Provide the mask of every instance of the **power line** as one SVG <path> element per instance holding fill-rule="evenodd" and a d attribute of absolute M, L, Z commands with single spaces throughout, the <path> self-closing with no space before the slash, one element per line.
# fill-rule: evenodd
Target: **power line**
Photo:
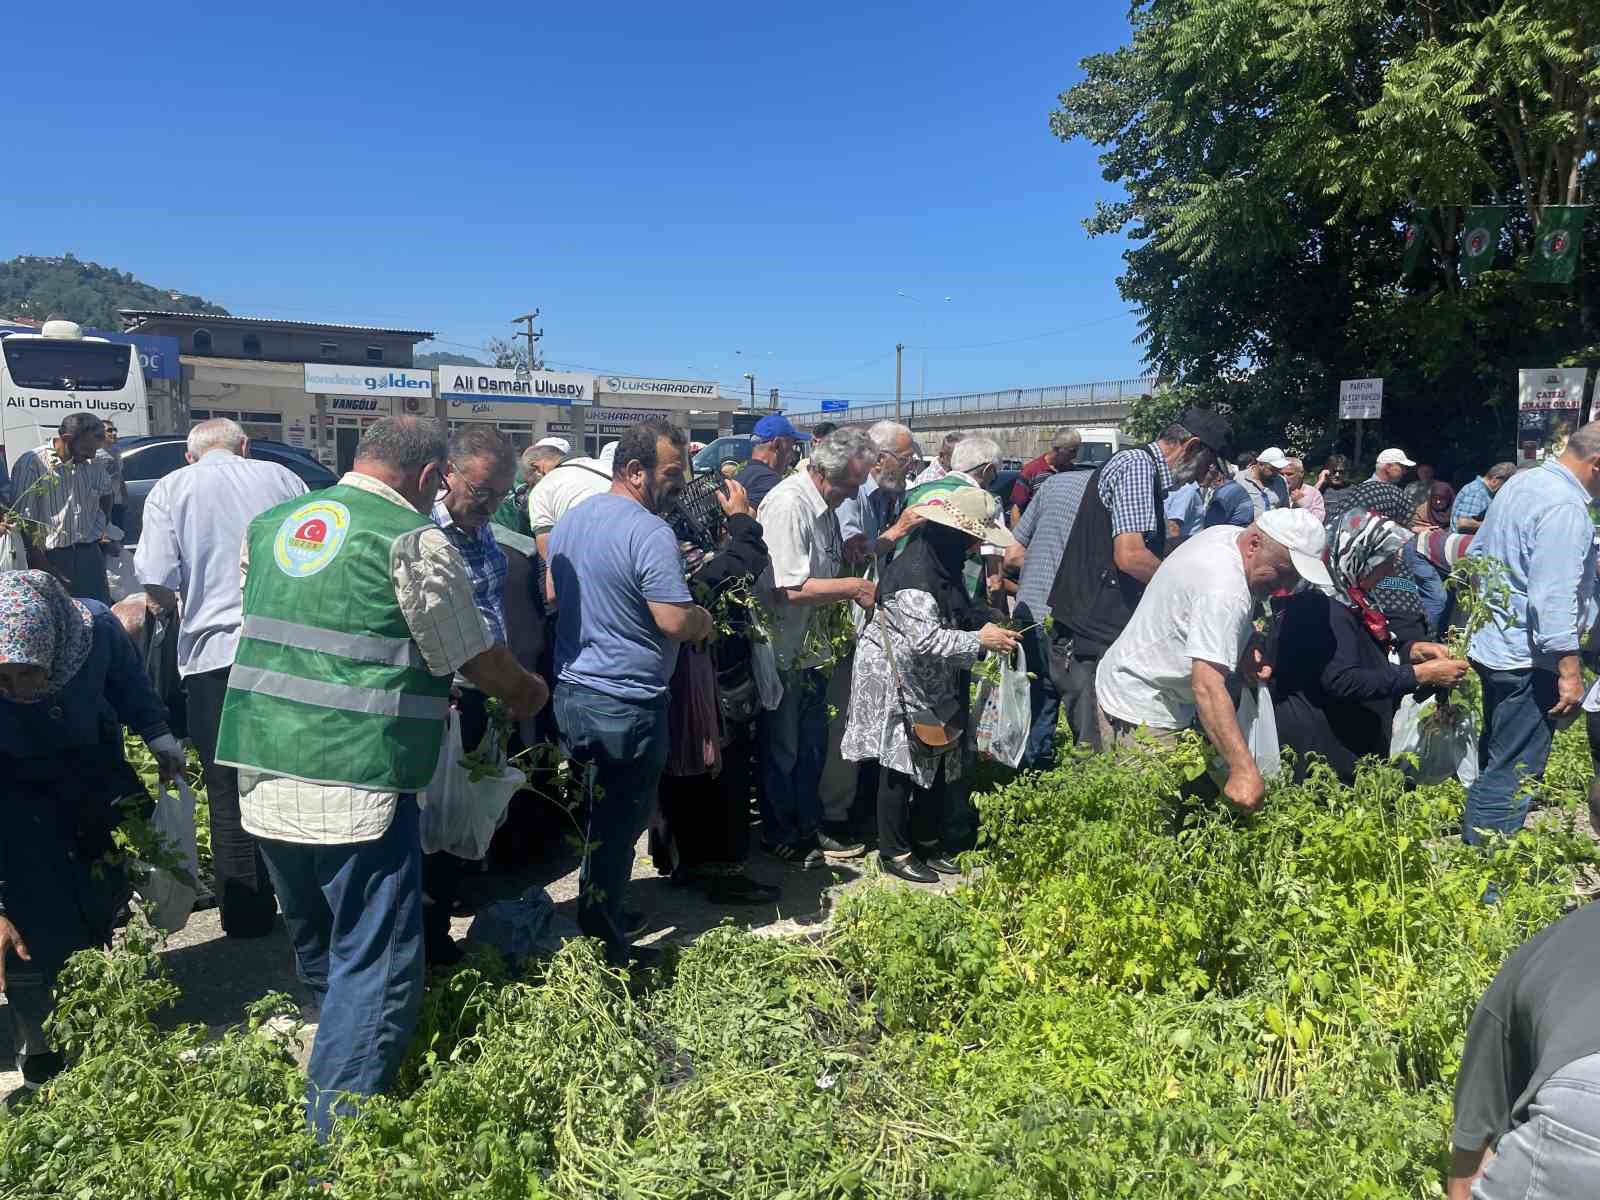
<path fill-rule="evenodd" d="M 1092 321 L 1019 337 L 979 343 L 940 345 L 925 345 L 907 344 L 907 349 L 932 350 L 953 350 L 974 349 L 1013 344 L 1050 337 L 1092 327 L 1121 319 L 1131 314 L 1132 310 L 1124 310 L 1110 316 Z"/>

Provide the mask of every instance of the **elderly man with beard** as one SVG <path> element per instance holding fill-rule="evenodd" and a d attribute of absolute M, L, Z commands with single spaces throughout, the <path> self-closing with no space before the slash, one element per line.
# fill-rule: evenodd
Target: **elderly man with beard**
<path fill-rule="evenodd" d="M 1214 412 L 1190 407 L 1151 443 L 1118 452 L 1099 468 L 1087 487 L 1049 597 L 1052 616 L 1051 672 L 1076 740 L 1099 751 L 1102 747 L 1094 678 L 1100 659 L 1124 629 L 1167 549 L 1165 499 L 1175 487 L 1204 476 L 1227 451 L 1232 427 Z"/>

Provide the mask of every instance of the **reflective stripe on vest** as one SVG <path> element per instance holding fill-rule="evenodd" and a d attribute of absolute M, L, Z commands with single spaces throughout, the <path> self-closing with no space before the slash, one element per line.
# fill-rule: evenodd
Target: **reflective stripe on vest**
<path fill-rule="evenodd" d="M 444 720 L 449 710 L 449 696 L 430 697 L 309 679 L 281 672 L 236 663 L 231 669 L 228 682 L 229 689 L 274 697 L 342 711 L 419 720 Z"/>
<path fill-rule="evenodd" d="M 411 668 L 425 671 L 429 668 L 415 644 L 410 638 L 390 638 L 377 635 L 346 633 L 259 615 L 245 615 L 242 627 L 242 637 L 295 648 L 332 654 L 356 661 Z"/>

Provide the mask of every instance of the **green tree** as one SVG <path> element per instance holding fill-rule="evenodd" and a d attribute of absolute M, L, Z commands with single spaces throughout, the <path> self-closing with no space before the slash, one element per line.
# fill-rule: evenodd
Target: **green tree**
<path fill-rule="evenodd" d="M 1150 365 L 1229 411 L 1243 445 L 1290 440 L 1315 456 L 1350 441 L 1335 419 L 1339 378 L 1385 376 L 1385 415 L 1373 437 L 1456 458 L 1461 472 L 1507 454 L 1515 433 L 1515 369 L 1600 355 L 1596 237 L 1585 246 L 1585 273 L 1573 288 L 1524 284 L 1516 270 L 1544 205 L 1582 202 L 1594 172 L 1600 71 L 1592 44 L 1600 16 L 1595 0 L 1542 0 L 1506 5 L 1463 0 L 1136 0 L 1129 45 L 1084 61 L 1085 79 L 1062 94 L 1051 128 L 1063 139 L 1084 138 L 1101 147 L 1105 178 L 1124 186 L 1125 199 L 1101 205 L 1085 224 L 1092 235 L 1125 233 L 1132 242 L 1118 286 L 1139 309 Z M 1467 285 L 1457 266 L 1459 233 L 1467 205 L 1494 202 L 1511 205 L 1500 267 Z M 1403 230 L 1415 218 L 1432 251 L 1411 277 L 1400 273 Z"/>

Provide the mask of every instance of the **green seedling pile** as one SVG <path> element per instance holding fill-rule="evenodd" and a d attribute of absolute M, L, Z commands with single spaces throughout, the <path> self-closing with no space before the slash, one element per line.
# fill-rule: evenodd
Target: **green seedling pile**
<path fill-rule="evenodd" d="M 1564 736 L 1546 779 L 1550 807 L 1538 828 L 1480 854 L 1460 844 L 1458 785 L 1408 790 L 1397 768 L 1371 766 L 1348 788 L 1324 773 L 1273 788 L 1259 820 L 1178 806 L 1177 782 L 1200 767 L 1198 745 L 1144 760 L 1077 759 L 981 795 L 984 835 L 976 881 L 949 897 L 875 883 L 847 897 L 822 941 L 804 945 L 718 928 L 648 977 L 621 978 L 581 941 L 519 976 L 483 953 L 430 983 L 420 1031 L 398 1086 L 320 1148 L 304 1133 L 298 1105 L 303 1082 L 277 1035 L 258 1025 L 282 1000 L 265 999 L 248 1024 L 212 1041 L 197 1027 L 165 1032 L 152 1021 L 172 996 L 151 947 L 134 932 L 119 951 L 76 958 L 56 1031 L 77 1061 L 36 1103 L 0 1123 L 0 1195 L 98 1200 L 310 1195 L 324 1181 L 338 1198 L 628 1198 L 632 1200 L 979 1197 L 1439 1197 L 1455 1069 L 1470 1008 L 1509 950 L 1571 905 L 1576 868 L 1593 860 L 1593 842 L 1573 826 L 1588 772 L 1580 731 Z M 1493 880 L 1501 902 L 1479 899 Z"/>

